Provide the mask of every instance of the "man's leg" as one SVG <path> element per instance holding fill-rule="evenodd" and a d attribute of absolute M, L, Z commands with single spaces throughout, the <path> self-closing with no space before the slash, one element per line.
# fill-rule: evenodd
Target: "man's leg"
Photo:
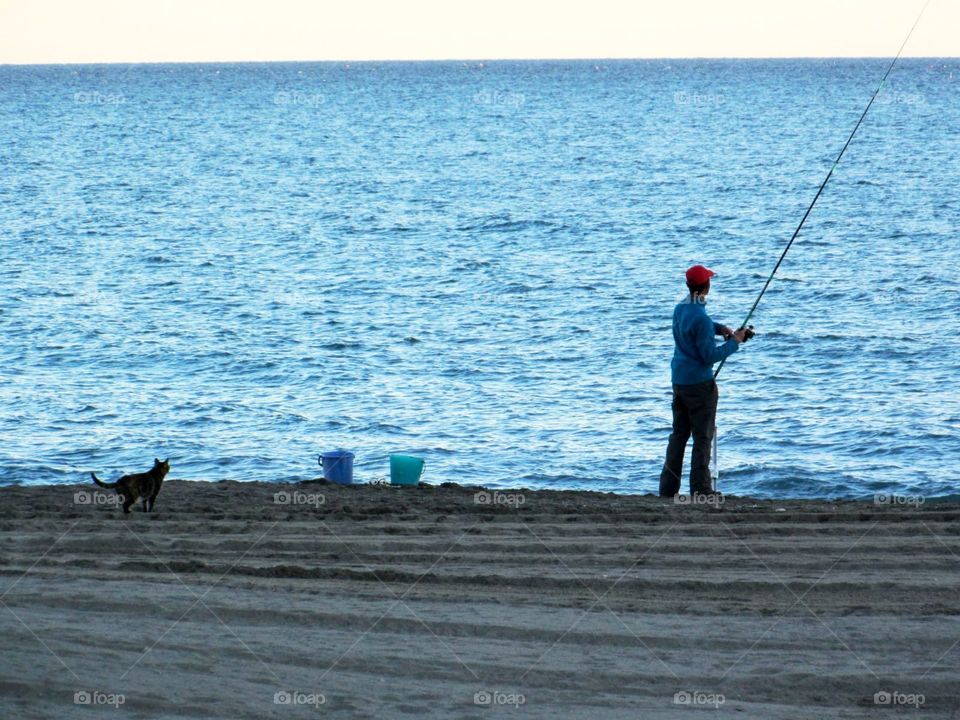
<path fill-rule="evenodd" d="M 685 402 L 689 408 L 691 429 L 694 441 L 691 460 L 690 487 L 691 494 L 713 492 L 710 470 L 710 461 L 713 437 L 715 432 L 715 424 L 718 399 L 717 384 L 713 380 L 687 387 Z"/>
<path fill-rule="evenodd" d="M 683 460 L 686 445 L 691 433 L 691 429 L 688 411 L 676 386 L 674 386 L 672 405 L 673 417 L 672 433 L 669 438 L 665 462 L 661 473 L 659 495 L 665 497 L 673 497 L 680 491 Z"/>

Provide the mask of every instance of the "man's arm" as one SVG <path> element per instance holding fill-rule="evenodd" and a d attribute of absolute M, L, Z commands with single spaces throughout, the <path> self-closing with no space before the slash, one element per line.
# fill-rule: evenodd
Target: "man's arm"
<path fill-rule="evenodd" d="M 705 364 L 712 365 L 724 359 L 738 350 L 739 344 L 736 339 L 732 336 L 723 343 L 718 345 L 715 341 L 713 332 L 717 325 L 704 318 L 702 323 L 697 326 L 696 345 L 698 353 Z"/>

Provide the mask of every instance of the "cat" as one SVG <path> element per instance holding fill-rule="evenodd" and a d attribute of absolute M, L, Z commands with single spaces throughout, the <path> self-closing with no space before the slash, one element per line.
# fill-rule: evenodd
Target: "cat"
<path fill-rule="evenodd" d="M 98 479 L 95 473 L 91 473 L 92 478 L 98 486 L 108 489 L 116 489 L 118 494 L 123 498 L 123 513 L 130 513 L 130 509 L 139 498 L 143 498 L 143 512 L 151 512 L 163 481 L 170 469 L 169 458 L 163 461 L 155 458 L 153 468 L 148 472 L 124 475 L 115 482 L 111 483 L 105 483 Z"/>

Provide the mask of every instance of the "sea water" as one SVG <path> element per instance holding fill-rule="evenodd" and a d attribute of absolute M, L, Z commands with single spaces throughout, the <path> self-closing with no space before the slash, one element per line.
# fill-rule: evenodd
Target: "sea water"
<path fill-rule="evenodd" d="M 392 452 L 425 458 L 424 481 L 655 493 L 670 423 L 671 316 L 688 264 L 705 263 L 717 272 L 707 309 L 718 321 L 739 325 L 882 75 L 888 60 L 822 60 L 204 64 L 0 67 L 0 483 L 82 483 L 91 469 L 107 476 L 148 469 L 154 457 L 170 458 L 173 478 L 290 481 L 318 476 L 317 454 L 340 447 L 356 452 L 356 481 L 384 479 Z M 960 476 L 960 199 L 960 60 L 908 59 L 899 62 L 752 319 L 759 335 L 728 361 L 720 377 L 719 456 L 721 490 L 770 497 L 866 497 L 878 491 L 943 496 L 956 493 Z"/>

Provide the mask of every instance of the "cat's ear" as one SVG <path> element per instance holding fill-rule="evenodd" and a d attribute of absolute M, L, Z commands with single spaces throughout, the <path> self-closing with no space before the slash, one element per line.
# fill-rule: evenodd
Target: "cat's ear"
<path fill-rule="evenodd" d="M 160 462 L 159 458 L 155 458 L 155 464 L 161 464 L 161 460 Z"/>
<path fill-rule="evenodd" d="M 165 465 L 169 465 L 169 457 L 163 461 Z"/>

